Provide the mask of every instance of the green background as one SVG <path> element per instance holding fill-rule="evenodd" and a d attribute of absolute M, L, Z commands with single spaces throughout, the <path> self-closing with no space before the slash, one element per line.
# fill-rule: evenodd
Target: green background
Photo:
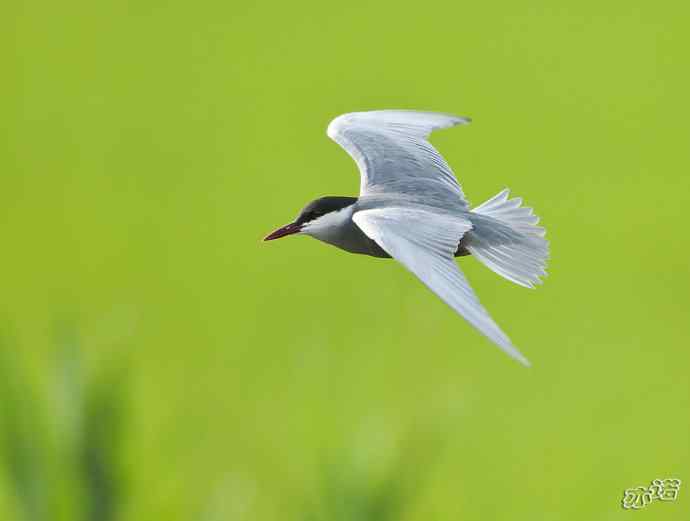
<path fill-rule="evenodd" d="M 683 2 L 235 2 L 18 2 L 3 7 L 0 168 L 0 342 L 1 416 L 0 519 L 245 520 L 540 520 L 690 519 L 690 490 L 682 488 L 676 503 L 656 502 L 635 515 L 620 508 L 624 489 L 668 477 L 690 481 L 690 282 L 688 230 L 690 203 L 688 8 Z M 303 237 L 262 244 L 261 236 L 292 219 L 305 202 L 322 195 L 356 195 L 360 181 L 353 161 L 324 134 L 328 122 L 339 113 L 380 108 L 418 108 L 472 116 L 473 125 L 436 133 L 432 139 L 452 166 L 474 205 L 508 186 L 540 214 L 552 246 L 551 274 L 535 292 L 509 284 L 469 257 L 459 261 L 486 307 L 533 364 L 529 370 L 510 360 L 394 262 L 351 255 Z"/>

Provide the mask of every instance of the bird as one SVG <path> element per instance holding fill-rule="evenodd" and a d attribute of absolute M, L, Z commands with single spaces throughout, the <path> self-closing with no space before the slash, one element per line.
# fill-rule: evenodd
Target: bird
<path fill-rule="evenodd" d="M 516 284 L 530 288 L 542 283 L 549 254 L 549 244 L 532 208 L 523 206 L 521 197 L 511 198 L 507 188 L 472 209 L 460 185 L 447 162 L 428 140 L 432 131 L 470 123 L 471 119 L 444 113 L 409 110 L 374 110 L 340 115 L 331 121 L 326 133 L 354 159 L 360 173 L 359 197 L 327 196 L 313 200 L 302 209 L 294 221 L 275 230 L 263 239 L 269 241 L 292 235 L 307 235 L 345 251 L 380 258 L 393 258 L 418 278 L 435 294 L 468 322 L 510 356 L 527 366 L 531 363 L 515 346 L 483 307 L 454 258 L 471 256 L 499 275 Z"/>

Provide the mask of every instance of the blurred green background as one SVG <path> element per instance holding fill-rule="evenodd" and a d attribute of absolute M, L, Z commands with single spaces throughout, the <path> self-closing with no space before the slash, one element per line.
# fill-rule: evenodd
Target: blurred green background
<path fill-rule="evenodd" d="M 690 206 L 688 6 L 679 2 L 431 2 L 383 2 L 12 2 L 3 8 L 0 167 L 0 306 L 0 520 L 456 520 L 512 519 L 545 520 L 690 519 L 690 490 L 682 488 L 676 503 L 653 503 L 636 515 L 621 508 L 623 489 L 667 477 L 690 481 L 690 281 L 688 229 Z M 260 238 L 319 195 L 356 195 L 360 181 L 353 161 L 324 135 L 328 122 L 339 113 L 378 108 L 419 108 L 472 116 L 474 124 L 433 135 L 475 205 L 508 186 L 540 214 L 552 245 L 550 275 L 536 292 L 516 287 L 467 257 L 459 261 L 486 307 L 534 365 L 528 370 L 506 357 L 394 262 L 350 255 L 304 237 L 264 244 Z"/>

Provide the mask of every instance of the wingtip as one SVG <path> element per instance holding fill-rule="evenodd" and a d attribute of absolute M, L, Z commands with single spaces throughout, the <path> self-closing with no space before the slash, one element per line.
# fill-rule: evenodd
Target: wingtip
<path fill-rule="evenodd" d="M 511 357 L 526 367 L 532 367 L 530 362 L 508 339 L 507 343 L 501 343 L 497 342 L 498 346 Z"/>
<path fill-rule="evenodd" d="M 526 367 L 532 367 L 530 362 L 505 336 L 503 341 L 499 341 L 492 339 L 504 352 L 517 361 Z"/>
<path fill-rule="evenodd" d="M 519 358 L 518 359 L 518 360 L 520 363 L 526 367 L 532 367 L 532 365 L 530 361 L 526 358 L 523 356 Z"/>

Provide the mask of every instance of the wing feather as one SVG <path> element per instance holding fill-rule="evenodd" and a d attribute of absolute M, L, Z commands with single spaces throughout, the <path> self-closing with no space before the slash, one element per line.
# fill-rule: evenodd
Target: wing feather
<path fill-rule="evenodd" d="M 469 118 L 440 113 L 398 110 L 383 110 L 344 114 L 334 119 L 328 127 L 327 134 L 349 153 L 358 165 L 361 175 L 360 193 L 364 195 L 376 192 L 404 192 L 418 193 L 420 186 L 440 192 L 448 192 L 459 198 L 466 206 L 464 194 L 449 165 L 427 139 L 432 131 L 470 122 Z"/>
<path fill-rule="evenodd" d="M 419 208 L 394 208 L 390 208 L 364 210 L 355 213 L 353 219 L 363 232 L 420 279 L 426 286 L 482 333 L 512 357 L 527 365 L 528 361 L 513 345 L 510 340 L 493 320 L 480 302 L 453 258 L 460 238 L 473 227 L 468 220 Z"/>

